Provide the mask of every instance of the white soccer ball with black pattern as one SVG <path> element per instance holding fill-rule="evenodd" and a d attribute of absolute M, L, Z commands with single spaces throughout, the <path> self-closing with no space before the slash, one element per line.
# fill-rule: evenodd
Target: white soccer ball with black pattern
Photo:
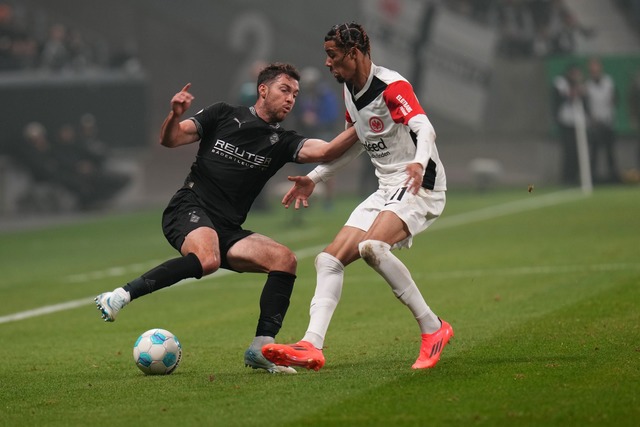
<path fill-rule="evenodd" d="M 180 343 L 176 336 L 165 329 L 156 328 L 147 331 L 140 335 L 136 341 L 133 348 L 133 356 L 137 367 L 143 372 L 148 375 L 164 375 L 171 374 L 178 366 L 180 362 L 182 354 L 182 348 Z"/>

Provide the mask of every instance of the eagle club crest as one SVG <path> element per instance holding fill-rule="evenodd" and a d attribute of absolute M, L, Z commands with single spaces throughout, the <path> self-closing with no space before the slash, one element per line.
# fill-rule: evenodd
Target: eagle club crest
<path fill-rule="evenodd" d="M 379 133 L 383 131 L 384 129 L 384 124 L 382 120 L 378 117 L 373 117 L 369 119 L 369 121 L 370 129 L 375 133 Z"/>

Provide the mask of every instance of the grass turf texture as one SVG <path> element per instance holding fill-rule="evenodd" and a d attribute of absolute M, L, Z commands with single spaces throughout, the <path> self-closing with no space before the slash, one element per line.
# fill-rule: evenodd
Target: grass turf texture
<path fill-rule="evenodd" d="M 411 270 L 429 305 L 454 326 L 455 336 L 435 369 L 419 371 L 409 369 L 419 350 L 419 331 L 408 310 L 395 299 L 387 284 L 361 261 L 348 267 L 342 299 L 328 333 L 325 350 L 327 364 L 320 372 L 301 371 L 296 376 L 277 376 L 243 367 L 242 355 L 255 330 L 259 296 L 265 276 L 250 274 L 228 274 L 164 290 L 135 301 L 121 312 L 115 324 L 102 323 L 90 297 L 125 282 L 175 254 L 160 233 L 160 210 L 94 219 L 79 224 L 1 234 L 0 318 L 26 310 L 86 297 L 86 306 L 1 324 L 0 426 L 37 425 L 127 425 L 298 426 L 302 425 L 387 426 L 518 426 L 632 426 L 640 417 L 640 275 L 637 216 L 640 209 L 638 187 L 599 188 L 587 199 L 568 192 L 550 204 L 544 191 L 505 191 L 479 194 L 450 191 L 445 215 L 430 229 L 415 239 L 413 249 L 395 252 Z M 275 238 L 298 251 L 328 243 L 357 201 L 340 199 L 332 212 L 323 211 L 320 202 L 303 213 L 303 226 L 294 226 L 293 212 L 274 207 L 271 212 L 251 215 L 247 227 Z M 175 373 L 165 377 L 145 377 L 132 363 L 132 345 L 139 334 L 156 326 L 175 332 L 183 345 L 183 361 Z M 308 323 L 308 305 L 315 286 L 314 249 L 300 252 L 297 284 L 279 342 L 300 340 Z M 523 204 L 526 208 L 483 216 L 491 207 Z"/>

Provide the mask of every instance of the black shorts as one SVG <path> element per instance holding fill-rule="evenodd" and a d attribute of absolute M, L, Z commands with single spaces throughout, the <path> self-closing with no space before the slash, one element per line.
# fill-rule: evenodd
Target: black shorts
<path fill-rule="evenodd" d="M 225 227 L 216 224 L 215 218 L 212 219 L 203 206 L 198 196 L 192 191 L 188 189 L 180 189 L 172 198 L 163 213 L 162 222 L 163 233 L 170 244 L 179 252 L 187 235 L 192 231 L 201 227 L 207 227 L 216 231 L 219 241 L 219 247 L 221 259 L 221 267 L 230 270 L 237 271 L 230 267 L 227 258 L 227 253 L 232 246 L 240 240 L 254 233 L 253 231 L 245 230 L 240 227 L 232 229 Z"/>

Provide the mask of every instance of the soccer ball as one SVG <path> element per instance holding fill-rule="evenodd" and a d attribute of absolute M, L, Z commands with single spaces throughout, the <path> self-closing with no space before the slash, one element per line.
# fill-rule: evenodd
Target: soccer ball
<path fill-rule="evenodd" d="M 140 335 L 136 341 L 133 348 L 133 356 L 137 367 L 143 372 L 148 375 L 163 375 L 171 374 L 178 366 L 181 359 L 182 351 L 181 345 L 176 336 L 164 329 L 156 328 L 147 331 Z"/>

